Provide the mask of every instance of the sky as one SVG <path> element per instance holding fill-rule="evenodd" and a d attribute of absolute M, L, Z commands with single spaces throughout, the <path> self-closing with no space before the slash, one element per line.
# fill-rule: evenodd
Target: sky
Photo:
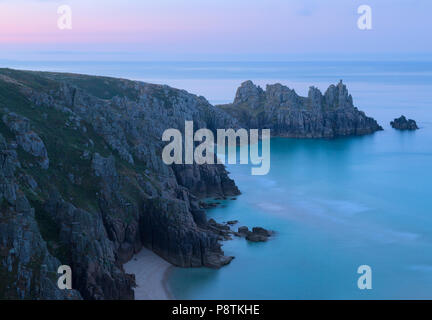
<path fill-rule="evenodd" d="M 417 55 L 430 56 L 432 49 L 430 34 L 432 30 L 432 1 L 428 0 L 235 0 L 73 0 L 65 1 L 39 0 L 0 0 L 0 58 L 26 59 L 38 56 L 54 57 L 63 56 L 105 58 L 128 55 L 148 59 L 270 59 L 282 59 L 293 56 L 321 56 L 404 55 Z M 361 30 L 356 26 L 359 15 L 357 10 L 360 5 L 369 5 L 372 10 L 372 30 Z M 72 30 L 60 30 L 57 23 L 60 16 L 56 11 L 60 5 L 69 5 L 72 13 Z"/>

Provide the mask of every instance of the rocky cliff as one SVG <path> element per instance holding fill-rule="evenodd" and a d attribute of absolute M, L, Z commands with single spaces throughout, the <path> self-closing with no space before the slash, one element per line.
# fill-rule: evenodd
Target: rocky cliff
<path fill-rule="evenodd" d="M 342 80 L 338 85 L 331 85 L 323 95 L 315 86 L 310 88 L 307 97 L 301 97 L 293 90 L 280 84 L 268 85 L 265 90 L 249 81 L 245 81 L 238 89 L 233 103 L 218 106 L 222 110 L 226 111 L 236 118 L 242 126 L 249 128 L 270 128 L 272 136 L 303 138 L 332 138 L 341 136 L 370 134 L 383 128 L 372 118 L 366 116 L 364 112 L 358 110 L 353 104 L 353 100 Z"/>
<path fill-rule="evenodd" d="M 230 262 L 232 257 L 225 257 L 219 241 L 224 238 L 217 223 L 208 223 L 201 198 L 235 196 L 240 192 L 222 165 L 165 165 L 162 161 L 162 133 L 169 128 L 184 130 L 184 120 L 194 120 L 194 128 L 237 128 L 241 126 L 253 128 L 271 128 L 276 135 L 291 137 L 328 137 L 370 133 L 381 129 L 375 121 L 353 107 L 352 100 L 343 84 L 330 87 L 324 95 L 312 87 L 307 98 L 300 97 L 292 90 L 280 85 L 267 86 L 266 92 L 247 81 L 239 88 L 233 105 L 214 107 L 205 99 L 171 87 L 113 78 L 68 74 L 22 71 L 0 68 L 0 298 L 43 299 L 133 299 L 134 277 L 125 273 L 122 265 L 145 245 L 172 264 L 183 267 L 220 267 Z M 72 269 L 74 290 L 64 291 L 57 288 L 57 267 L 68 264 Z"/>
<path fill-rule="evenodd" d="M 224 256 L 216 234 L 209 229 L 205 213 L 198 203 L 200 198 L 236 195 L 239 191 L 222 165 L 183 165 L 167 166 L 162 161 L 162 132 L 170 127 L 182 130 L 185 120 L 193 120 L 196 129 L 205 127 L 212 129 L 237 126 L 236 121 L 223 111 L 210 105 L 205 99 L 170 87 L 118 79 L 68 74 L 34 72 L 0 69 L 0 202 L 0 298 L 95 299 L 132 299 L 134 278 L 124 272 L 122 265 L 144 245 L 175 265 L 185 267 L 209 266 L 217 268 L 229 262 L 231 258 Z M 73 272 L 73 291 L 62 291 L 57 288 L 57 267 L 62 264 L 70 265 Z"/>

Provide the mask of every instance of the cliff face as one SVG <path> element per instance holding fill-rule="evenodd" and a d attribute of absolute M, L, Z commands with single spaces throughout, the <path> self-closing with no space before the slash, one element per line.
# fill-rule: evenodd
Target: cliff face
<path fill-rule="evenodd" d="M 331 85 L 323 95 L 317 88 L 311 86 L 307 97 L 300 97 L 296 92 L 281 84 L 267 85 L 266 91 L 247 80 L 238 88 L 234 102 L 231 104 L 219 106 L 222 110 L 226 111 L 236 118 L 243 127 L 263 129 L 270 128 L 272 136 L 303 138 L 332 138 L 341 136 L 369 134 L 382 129 L 374 119 L 366 116 L 363 112 L 354 107 L 352 97 L 348 93 L 346 86 L 341 82 L 337 85 Z"/>
<path fill-rule="evenodd" d="M 0 68 L 0 178 L 1 209 L 0 214 L 0 298 L 45 298 L 128 299 L 133 298 L 134 277 L 126 274 L 121 266 L 145 245 L 173 264 L 184 267 L 220 267 L 232 259 L 223 255 L 217 236 L 208 226 L 204 211 L 199 207 L 199 199 L 204 197 L 237 195 L 239 191 L 222 165 L 185 165 L 167 166 L 162 161 L 162 134 L 165 129 L 176 128 L 183 131 L 184 120 L 193 120 L 195 129 L 237 127 L 236 121 L 223 111 L 210 105 L 205 99 L 174 88 L 119 79 L 78 75 L 19 71 Z M 57 267 L 62 264 L 71 265 L 73 274 L 73 291 L 62 291 L 57 288 Z"/>
<path fill-rule="evenodd" d="M 381 129 L 377 123 L 354 107 L 344 85 L 331 86 L 324 95 L 312 87 L 307 98 L 300 97 L 292 90 L 280 85 L 267 86 L 266 92 L 248 81 L 239 88 L 233 104 L 218 108 L 211 105 L 203 98 L 170 87 L 112 78 L 67 74 L 34 72 L 0 69 L 0 298 L 84 299 L 133 299 L 134 277 L 124 272 L 122 265 L 145 245 L 174 265 L 185 267 L 207 266 L 217 268 L 229 263 L 232 257 L 225 257 L 218 241 L 222 236 L 208 221 L 199 200 L 203 198 L 237 195 L 239 191 L 222 165 L 164 165 L 161 155 L 165 143 L 160 140 L 165 129 L 174 128 L 184 131 L 184 121 L 193 120 L 195 128 L 271 128 L 274 135 L 293 137 L 331 137 L 354 134 L 367 134 Z M 72 267 L 73 291 L 62 291 L 57 288 L 57 268 L 64 264 Z"/>
<path fill-rule="evenodd" d="M 63 291 L 57 288 L 57 269 L 61 264 L 59 260 L 49 253 L 47 246 L 41 235 L 34 208 L 32 208 L 20 184 L 23 180 L 25 185 L 30 184 L 36 185 L 35 181 L 29 176 L 22 174 L 22 166 L 18 158 L 18 154 L 14 145 L 8 145 L 5 138 L 0 133 L 0 191 L 1 203 L 0 226 L 0 299 L 81 299 L 80 293 L 76 291 Z"/>

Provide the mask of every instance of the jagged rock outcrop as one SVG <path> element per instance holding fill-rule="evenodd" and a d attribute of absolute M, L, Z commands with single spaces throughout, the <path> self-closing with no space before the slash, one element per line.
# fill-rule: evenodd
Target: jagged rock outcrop
<path fill-rule="evenodd" d="M 18 144 L 27 152 L 34 156 L 39 158 L 39 163 L 43 169 L 48 169 L 49 165 L 49 161 L 47 151 L 44 144 L 42 140 L 35 132 L 30 129 L 30 123 L 28 119 L 24 117 L 20 116 L 12 112 L 10 112 L 5 114 L 2 118 L 3 122 L 7 125 L 9 129 L 13 131 L 16 135 L 16 139 Z"/>
<path fill-rule="evenodd" d="M 81 299 L 80 293 L 75 290 L 60 290 L 57 285 L 58 274 L 57 269 L 62 263 L 49 253 L 46 243 L 40 233 L 34 211 L 20 186 L 15 174 L 21 167 L 16 151 L 8 145 L 4 137 L 0 133 L 0 201 L 1 205 L 0 212 L 0 299 Z"/>
<path fill-rule="evenodd" d="M 0 271 L 10 282 L 0 288 L 6 297 L 68 298 L 63 291 L 59 291 L 54 280 L 50 281 L 38 270 L 40 263 L 28 265 L 29 259 L 33 261 L 28 249 L 34 247 L 35 254 L 41 252 L 44 268 L 50 275 L 60 263 L 70 265 L 73 273 L 73 291 L 67 291 L 71 297 L 90 299 L 133 299 L 134 277 L 125 273 L 121 266 L 145 245 L 173 264 L 184 267 L 208 266 L 217 268 L 231 261 L 232 257 L 224 256 L 216 234 L 209 228 L 205 214 L 199 204 L 200 198 L 235 196 L 239 191 L 222 165 L 164 165 L 160 152 L 165 144 L 161 140 L 163 131 L 169 128 L 183 130 L 185 120 L 194 120 L 195 129 L 204 128 L 214 129 L 239 126 L 237 122 L 224 111 L 212 106 L 203 98 L 169 87 L 119 79 L 68 74 L 33 72 L 0 69 L 0 133 L 6 140 L 8 158 L 16 162 L 16 182 L 11 183 L 10 168 L 3 166 L 0 173 L 4 175 L 1 191 L 8 204 L 3 206 L 0 215 L 0 229 L 17 231 L 0 234 L 1 245 Z M 9 289 L 20 279 L 25 279 L 26 286 L 14 296 Z M 28 224 L 32 233 L 22 241 L 20 233 Z M 12 258 L 12 252 L 25 250 L 26 254 Z M 29 200 L 24 207 L 22 197 Z M 21 218 L 21 213 L 25 213 L 26 221 Z M 19 208 L 13 208 L 19 199 Z"/>
<path fill-rule="evenodd" d="M 204 198 L 210 195 L 223 198 L 227 196 L 239 194 L 239 191 L 233 180 L 229 178 L 225 168 L 223 165 L 209 165 L 205 164 L 200 166 L 182 165 L 177 165 L 173 166 L 174 172 L 177 180 L 179 184 L 187 188 L 191 193 L 200 198 Z"/>
<path fill-rule="evenodd" d="M 174 265 L 185 267 L 221 267 L 233 259 L 224 255 L 219 242 L 234 234 L 227 225 L 208 222 L 200 200 L 209 197 L 226 198 L 240 193 L 222 165 L 165 165 L 160 154 L 165 143 L 160 140 L 165 129 L 174 128 L 184 132 L 184 120 L 193 120 L 195 129 L 204 128 L 271 128 L 273 135 L 292 137 L 331 137 L 355 134 L 367 134 L 381 129 L 375 121 L 353 107 L 352 99 L 343 83 L 330 87 L 324 95 L 312 87 L 307 98 L 300 97 L 293 91 L 279 84 L 270 86 L 265 91 L 250 82 L 244 83 L 237 93 L 234 104 L 218 108 L 209 104 L 206 99 L 170 87 L 120 79 L 69 74 L 34 72 L 0 69 L 0 194 L 2 202 L 0 213 L 0 297 L 11 298 L 86 299 L 132 299 L 134 278 L 124 272 L 122 265 L 144 246 L 149 248 Z M 56 285 L 56 269 L 61 264 L 71 265 L 73 273 L 73 291 L 61 291 Z M 262 229 L 256 228 L 246 234 L 250 239 L 259 241 L 269 238 Z"/>
<path fill-rule="evenodd" d="M 296 92 L 281 84 L 267 85 L 265 91 L 250 81 L 246 81 L 238 88 L 234 102 L 227 105 L 218 106 L 232 115 L 246 128 L 271 129 L 272 136 L 303 138 L 332 138 L 341 136 L 369 134 L 383 129 L 373 118 L 368 117 L 361 111 L 354 107 L 352 97 L 348 92 L 346 86 L 341 82 L 337 85 L 331 85 L 323 95 L 316 87 L 310 87 L 307 97 L 300 97 Z"/>
<path fill-rule="evenodd" d="M 253 227 L 251 232 L 248 227 L 244 226 L 238 228 L 238 232 L 237 233 L 238 235 L 246 238 L 246 240 L 253 242 L 266 242 L 274 233 L 275 232 L 271 231 L 265 229 L 261 227 Z"/>
<path fill-rule="evenodd" d="M 173 199 L 158 199 L 156 198 L 146 203 L 146 214 L 141 221 L 141 230 L 143 237 L 143 242 L 149 246 L 152 250 L 175 265 L 186 267 L 194 267 L 205 266 L 214 268 L 218 268 L 228 263 L 233 258 L 224 256 L 217 238 L 213 233 L 206 232 L 205 229 L 198 227 L 193 217 L 189 213 L 189 209 L 186 202 Z"/>
<path fill-rule="evenodd" d="M 415 130 L 419 129 L 415 121 L 411 119 L 409 119 L 407 120 L 405 116 L 404 117 L 403 115 L 398 118 L 397 118 L 390 122 L 391 126 L 395 129 L 400 130 Z"/>
<path fill-rule="evenodd" d="M 132 285 L 134 284 L 133 276 L 125 275 L 122 269 L 116 262 L 114 243 L 109 240 L 100 212 L 95 212 L 91 213 L 85 210 L 78 208 L 62 199 L 61 195 L 55 190 L 54 190 L 44 208 L 50 215 L 51 219 L 55 222 L 59 229 L 60 241 L 68 248 L 70 261 L 70 265 L 74 272 L 74 287 L 81 292 L 84 297 L 91 297 L 94 299 L 133 299 Z"/>

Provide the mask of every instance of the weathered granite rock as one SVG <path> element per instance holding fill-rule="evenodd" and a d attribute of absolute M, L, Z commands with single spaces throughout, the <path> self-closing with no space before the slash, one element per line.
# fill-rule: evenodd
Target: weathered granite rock
<path fill-rule="evenodd" d="M 217 223 L 214 219 L 210 219 L 207 225 L 207 229 L 212 232 L 217 236 L 219 240 L 230 240 L 232 239 L 231 235 L 235 234 L 234 233 L 231 229 L 229 224 L 227 223 L 221 223 L 223 224 Z"/>
<path fill-rule="evenodd" d="M 45 206 L 45 210 L 48 212 L 59 227 L 59 234 L 61 238 L 61 242 L 69 248 L 71 265 L 74 272 L 74 287 L 80 291 L 83 296 L 88 299 L 133 299 L 134 294 L 131 287 L 134 285 L 134 279 L 130 276 L 125 274 L 122 269 L 116 263 L 115 248 L 113 242 L 109 240 L 103 221 L 101 214 L 91 213 L 75 207 L 71 204 L 63 200 L 59 193 L 55 190 L 52 190 L 50 199 Z"/>
<path fill-rule="evenodd" d="M 376 121 L 354 107 L 352 98 L 342 81 L 336 85 L 331 85 L 323 95 L 316 87 L 310 87 L 307 97 L 300 97 L 296 92 L 281 84 L 267 85 L 265 91 L 250 81 L 246 81 L 238 88 L 234 102 L 230 104 L 217 106 L 229 113 L 237 119 L 241 126 L 252 129 L 271 129 L 272 136 L 303 138 L 332 138 L 341 136 L 369 134 L 383 129 Z"/>
<path fill-rule="evenodd" d="M 39 158 L 39 163 L 43 169 L 48 169 L 49 165 L 49 160 L 47 152 L 44 143 L 40 137 L 36 133 L 30 129 L 30 122 L 27 118 L 20 116 L 13 112 L 10 112 L 5 114 L 2 118 L 3 122 L 16 134 L 16 139 L 18 144 L 27 152 L 34 156 Z"/>
<path fill-rule="evenodd" d="M 252 232 L 249 232 L 246 236 L 246 240 L 253 242 L 264 242 L 268 240 L 268 237 L 263 235 Z"/>
<path fill-rule="evenodd" d="M 398 118 L 397 118 L 390 122 L 391 126 L 395 129 L 400 130 L 415 130 L 419 129 L 415 121 L 411 119 L 409 119 L 407 120 L 405 116 L 404 117 L 403 115 Z"/>
<path fill-rule="evenodd" d="M 40 233 L 35 217 L 35 211 L 22 191 L 15 176 L 15 172 L 19 169 L 20 165 L 14 150 L 9 149 L 3 136 L 0 133 L 0 264 L 0 299 L 81 299 L 80 293 L 75 290 L 60 290 L 57 285 L 57 269 L 62 263 L 49 253 L 46 243 Z"/>
<path fill-rule="evenodd" d="M 248 227 L 244 226 L 238 228 L 238 234 L 241 236 L 246 238 L 246 240 L 253 242 L 263 242 L 267 241 L 269 237 L 271 237 L 274 233 L 275 232 L 271 231 L 265 229 L 261 227 L 253 227 L 251 232 Z"/>
<path fill-rule="evenodd" d="M 220 205 L 220 202 L 208 202 L 200 201 L 199 204 L 200 208 L 205 209 L 215 208 L 216 207 Z"/>
<path fill-rule="evenodd" d="M 7 138 L 6 145 L 18 145 L 33 157 L 20 158 L 21 151 L 15 147 L 4 151 L 10 161 L 16 163 L 21 178 L 15 183 L 3 183 L 0 187 L 2 196 L 9 203 L 15 203 L 23 193 L 31 200 L 28 206 L 34 213 L 34 231 L 40 239 L 33 238 L 34 244 L 45 243 L 54 261 L 72 266 L 73 287 L 77 289 L 76 296 L 88 299 L 133 299 L 134 278 L 124 272 L 122 265 L 145 245 L 174 265 L 185 267 L 207 266 L 217 268 L 229 263 L 233 258 L 224 256 L 219 240 L 221 236 L 209 225 L 199 202 L 201 198 L 234 196 L 240 193 L 223 166 L 217 165 L 164 165 L 161 156 L 163 131 L 171 127 L 183 131 L 184 120 L 194 120 L 195 129 L 204 128 L 214 129 L 239 126 L 237 121 L 223 111 L 210 105 L 205 99 L 171 87 L 118 79 L 67 74 L 32 72 L 0 69 L 0 114 L 3 120 L 0 131 Z M 19 296 L 66 298 L 52 286 L 47 286 L 44 293 L 40 294 L 27 286 Z M 4 228 L 24 228 L 25 221 L 0 220 Z M 4 273 L 13 280 L 21 277 L 21 272 L 8 269 Z M 15 240 L 20 236 L 14 234 L 9 239 L 20 247 L 29 245 Z M 0 173 L 10 177 L 10 166 L 5 166 Z M 0 256 L 0 264 L 8 265 L 9 258 Z M 49 154 L 51 163 L 41 161 Z M 33 265 L 31 272 L 38 275 L 37 267 Z M 14 262 L 25 264 L 22 256 Z M 47 169 L 40 171 L 39 164 Z M 47 263 L 49 272 L 53 268 Z"/>
<path fill-rule="evenodd" d="M 177 180 L 179 184 L 187 188 L 191 193 L 200 198 L 213 197 L 222 197 L 240 194 L 239 190 L 232 179 L 229 178 L 225 168 L 223 165 L 210 165 L 205 164 L 201 165 L 177 165 L 173 166 L 174 171 Z"/>
<path fill-rule="evenodd" d="M 250 232 L 248 227 L 246 226 L 242 226 L 238 228 L 238 233 L 243 235 L 247 235 Z"/>
<path fill-rule="evenodd" d="M 231 221 L 227 221 L 227 224 L 230 225 L 234 225 L 238 223 L 238 220 L 233 220 Z"/>
<path fill-rule="evenodd" d="M 272 236 L 273 232 L 265 229 L 261 227 L 254 227 L 252 230 L 253 233 L 267 237 L 268 237 Z"/>
<path fill-rule="evenodd" d="M 145 210 L 146 214 L 140 219 L 140 229 L 143 243 L 164 258 L 175 265 L 182 267 L 193 267 L 206 266 L 214 268 L 220 267 L 226 264 L 227 260 L 215 235 L 197 227 L 184 202 L 178 200 L 158 198 L 156 199 L 149 199 L 145 205 Z"/>

